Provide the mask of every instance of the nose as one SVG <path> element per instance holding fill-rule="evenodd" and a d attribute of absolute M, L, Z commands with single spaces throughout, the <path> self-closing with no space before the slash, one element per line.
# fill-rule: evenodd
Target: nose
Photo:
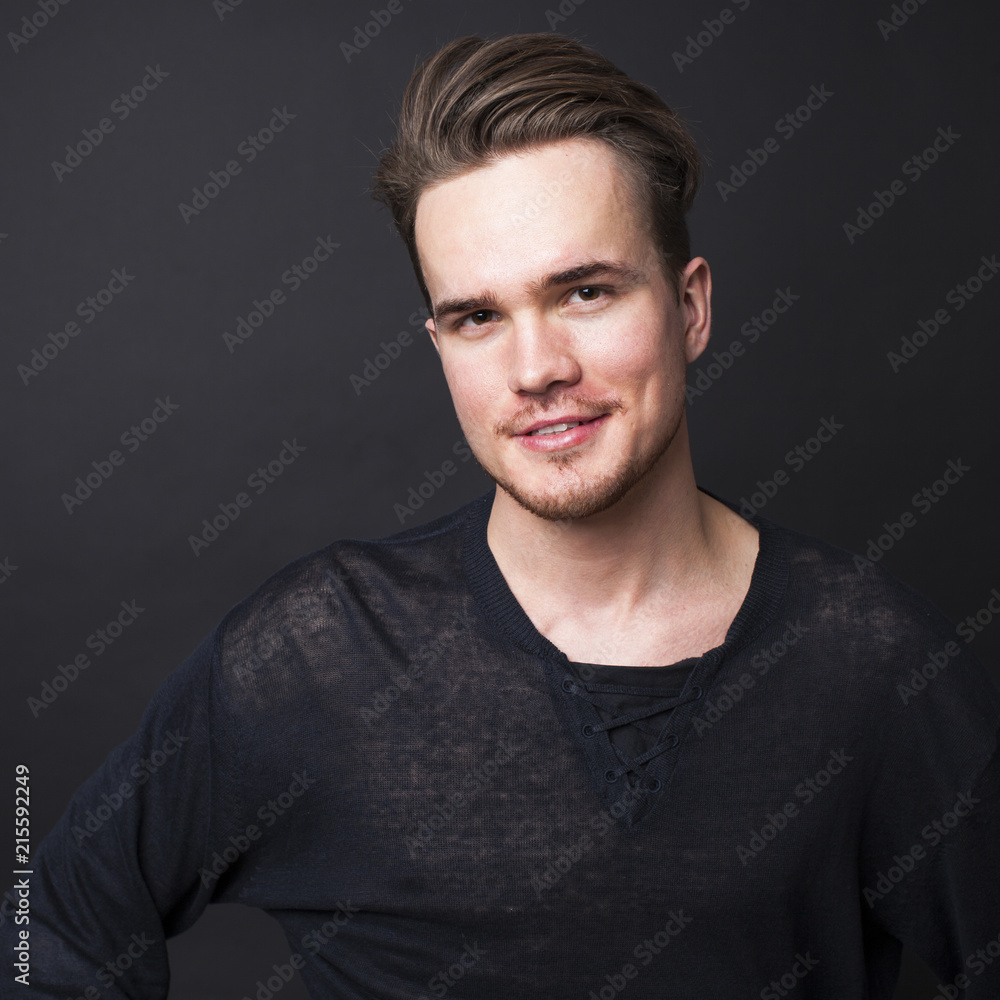
<path fill-rule="evenodd" d="M 580 380 L 582 372 L 571 333 L 555 319 L 536 314 L 514 317 L 509 338 L 508 388 L 515 394 L 544 394 L 553 387 L 572 385 Z"/>

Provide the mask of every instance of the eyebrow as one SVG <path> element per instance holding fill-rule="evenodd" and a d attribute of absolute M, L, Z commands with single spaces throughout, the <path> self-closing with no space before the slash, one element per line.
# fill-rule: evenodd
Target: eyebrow
<path fill-rule="evenodd" d="M 529 284 L 529 292 L 534 295 L 559 286 L 601 277 L 615 277 L 628 288 L 648 280 L 645 272 L 621 261 L 593 260 L 580 263 L 570 268 L 551 273 Z M 434 318 L 436 322 L 453 315 L 481 310 L 498 310 L 499 298 L 494 292 L 487 290 L 474 297 L 445 299 L 435 307 Z"/>

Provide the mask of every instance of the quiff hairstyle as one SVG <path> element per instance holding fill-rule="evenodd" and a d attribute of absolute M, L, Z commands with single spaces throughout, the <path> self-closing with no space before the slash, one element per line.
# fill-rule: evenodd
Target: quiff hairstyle
<path fill-rule="evenodd" d="M 690 259 L 690 241 L 684 217 L 696 195 L 700 160 L 696 145 L 681 119 L 650 87 L 633 80 L 597 52 L 571 38 L 547 32 L 511 34 L 491 41 L 473 35 L 457 38 L 423 61 L 415 70 L 404 93 L 394 142 L 383 153 L 372 180 L 371 195 L 390 209 L 397 230 L 407 247 L 428 310 L 434 313 L 416 249 L 415 221 L 418 198 L 427 188 L 530 147 L 571 138 L 594 138 L 607 144 L 618 155 L 634 204 L 646 216 L 666 274 L 676 293 L 678 276 Z"/>

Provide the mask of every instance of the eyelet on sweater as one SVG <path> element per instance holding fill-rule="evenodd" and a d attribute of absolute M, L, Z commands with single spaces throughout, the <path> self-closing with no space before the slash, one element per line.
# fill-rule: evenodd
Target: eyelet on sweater
<path fill-rule="evenodd" d="M 605 772 L 605 779 L 608 783 L 612 783 L 618 780 L 618 776 L 614 770 L 610 769 Z"/>
<path fill-rule="evenodd" d="M 589 738 L 593 737 L 597 732 L 593 726 L 593 725 L 589 724 L 584 724 L 581 731 L 584 737 Z"/>

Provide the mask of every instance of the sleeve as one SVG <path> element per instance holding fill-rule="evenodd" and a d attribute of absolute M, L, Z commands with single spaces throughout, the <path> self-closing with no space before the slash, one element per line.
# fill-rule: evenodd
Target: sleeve
<path fill-rule="evenodd" d="M 190 927 L 219 890 L 219 879 L 204 877 L 210 829 L 227 824 L 218 788 L 225 785 L 227 755 L 211 725 L 220 700 L 213 694 L 218 638 L 217 629 L 169 676 L 148 705 L 137 732 L 114 751 L 74 795 L 64 815 L 37 848 L 27 877 L 28 921 L 18 923 L 8 909 L 0 923 L 0 945 L 4 958 L 0 994 L 5 997 L 56 998 L 166 998 L 170 983 L 166 939 Z M 26 930 L 30 970 L 26 978 L 16 979 L 15 945 L 22 949 Z"/>
<path fill-rule="evenodd" d="M 863 913 L 883 932 L 908 946 L 925 961 L 952 995 L 971 1000 L 995 1000 L 1000 994 L 1000 690 L 979 659 L 944 631 L 918 658 L 896 671 L 881 720 L 881 750 L 875 763 L 865 811 L 859 871 Z"/>

